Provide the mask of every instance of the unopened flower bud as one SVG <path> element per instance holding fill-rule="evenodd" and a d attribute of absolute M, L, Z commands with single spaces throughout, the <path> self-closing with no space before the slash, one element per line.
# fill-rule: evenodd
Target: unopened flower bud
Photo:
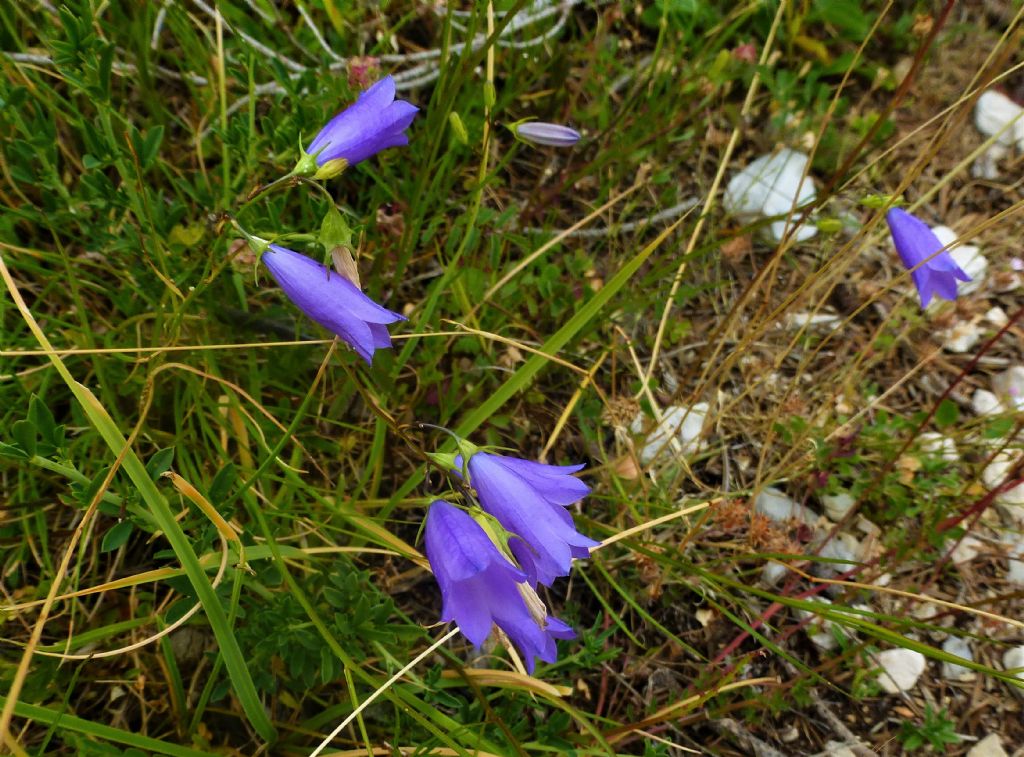
<path fill-rule="evenodd" d="M 580 133 L 569 127 L 551 123 L 532 121 L 515 123 L 511 128 L 518 139 L 534 144 L 558 147 L 569 147 L 575 145 L 581 138 Z"/>

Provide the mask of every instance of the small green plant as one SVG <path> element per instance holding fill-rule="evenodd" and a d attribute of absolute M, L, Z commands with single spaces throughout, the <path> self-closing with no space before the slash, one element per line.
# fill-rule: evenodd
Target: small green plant
<path fill-rule="evenodd" d="M 923 722 L 919 725 L 910 721 L 904 721 L 901 725 L 901 729 L 898 735 L 905 751 L 916 751 L 927 745 L 936 751 L 944 751 L 946 746 L 959 743 L 960 737 L 954 731 L 954 721 L 949 718 L 945 709 L 934 710 L 930 705 L 926 705 Z"/>

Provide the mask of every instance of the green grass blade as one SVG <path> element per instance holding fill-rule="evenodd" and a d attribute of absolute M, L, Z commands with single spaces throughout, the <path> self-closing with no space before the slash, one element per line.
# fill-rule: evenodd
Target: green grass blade
<path fill-rule="evenodd" d="M 18 717 L 40 721 L 58 730 L 70 731 L 97 738 L 156 753 L 178 757 L 207 757 L 208 752 L 168 743 L 164 741 L 81 718 L 45 707 L 28 704 L 24 702 L 16 702 L 14 711 Z M 6 704 L 6 697 L 0 695 L 0 707 Z"/>

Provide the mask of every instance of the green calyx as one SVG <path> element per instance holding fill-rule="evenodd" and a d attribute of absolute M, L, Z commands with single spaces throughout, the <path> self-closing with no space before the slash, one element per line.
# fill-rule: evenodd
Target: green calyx
<path fill-rule="evenodd" d="M 445 471 L 449 471 L 457 469 L 455 461 L 456 457 L 456 453 L 428 452 L 427 457 L 439 467 Z"/>
<path fill-rule="evenodd" d="M 319 169 L 317 163 L 315 154 L 308 154 L 303 151 L 301 157 L 292 170 L 290 175 L 297 176 L 314 176 Z"/>

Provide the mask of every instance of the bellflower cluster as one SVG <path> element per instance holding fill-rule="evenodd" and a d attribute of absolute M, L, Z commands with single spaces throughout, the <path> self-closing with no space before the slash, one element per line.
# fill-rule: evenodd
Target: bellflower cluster
<path fill-rule="evenodd" d="M 427 557 L 436 575 L 444 602 L 442 621 L 455 620 L 469 640 L 479 647 L 493 624 L 501 628 L 527 659 L 527 669 L 533 671 L 533 655 L 552 663 L 556 654 L 553 639 L 574 639 L 572 628 L 547 613 L 534 588 L 539 584 L 550 586 L 559 577 L 568 575 L 573 558 L 585 558 L 598 543 L 577 531 L 567 507 L 589 494 L 590 487 L 572 475 L 582 469 L 584 465 L 554 466 L 482 451 L 461 439 L 459 455 L 437 453 L 431 457 L 461 479 L 466 473 L 485 515 L 493 518 L 504 531 L 497 546 L 472 517 L 444 502 L 435 502 L 431 507 L 426 530 Z M 521 600 L 510 599 L 513 587 L 523 596 Z M 518 568 L 509 561 L 509 554 L 518 562 Z M 525 616 L 521 604 L 531 611 Z M 510 588 L 509 580 L 519 584 Z"/>
<path fill-rule="evenodd" d="M 246 234 L 253 246 L 261 252 L 261 260 L 288 297 L 310 318 L 345 341 L 370 365 L 376 349 L 392 347 L 387 325 L 406 319 L 376 303 L 361 291 L 357 283 L 302 254 Z M 316 179 L 329 178 L 387 148 L 409 144 L 405 132 L 419 109 L 405 101 L 395 101 L 395 81 L 388 75 L 359 95 L 356 102 L 333 118 L 317 135 L 303 154 L 290 176 L 312 176 Z M 327 215 L 337 217 L 342 224 L 337 210 L 332 207 Z"/>
<path fill-rule="evenodd" d="M 584 465 L 562 466 L 548 465 L 512 457 L 481 452 L 470 455 L 467 466 L 471 484 L 476 490 L 482 508 L 496 519 L 506 530 L 515 535 L 509 542 L 509 547 L 531 582 L 551 586 L 555 579 L 569 574 L 572 558 L 586 558 L 599 543 L 578 532 L 566 508 L 580 500 L 589 493 L 590 487 L 572 475 L 582 469 Z M 452 470 L 457 473 L 463 469 L 463 456 L 456 456 Z"/>
<path fill-rule="evenodd" d="M 913 215 L 899 208 L 891 208 L 885 216 L 897 251 L 904 266 L 911 271 L 912 278 L 918 290 L 922 308 L 927 307 L 933 295 L 952 301 L 957 297 L 957 281 L 968 282 L 972 279 L 960 268 L 927 224 Z"/>
<path fill-rule="evenodd" d="M 536 611 L 527 600 L 529 590 L 526 574 L 511 563 L 498 549 L 481 526 L 468 514 L 443 500 L 435 500 L 428 510 L 424 536 L 426 553 L 442 594 L 442 621 L 455 621 L 464 635 L 479 648 L 491 632 L 492 626 L 497 625 L 522 653 L 528 672 L 533 673 L 536 656 L 551 664 L 557 657 L 555 639 L 575 639 L 574 631 L 561 620 Z"/>
<path fill-rule="evenodd" d="M 431 456 L 475 491 L 479 506 L 473 515 L 439 498 L 430 505 L 425 524 L 425 550 L 442 595 L 442 621 L 454 621 L 468 640 L 479 648 L 496 628 L 522 653 L 527 670 L 532 673 L 538 658 L 551 664 L 557 660 L 556 641 L 576 638 L 572 627 L 549 613 L 536 591 L 539 585 L 549 586 L 570 572 L 573 559 L 586 558 L 599 543 L 577 531 L 568 507 L 586 497 L 591 488 L 574 476 L 584 465 L 555 466 L 488 452 L 460 439 L 459 454 L 438 454 Z M 370 365 L 376 350 L 392 347 L 388 326 L 406 318 L 373 301 L 361 291 L 349 248 L 352 235 L 338 209 L 330 205 L 317 241 L 334 256 L 339 273 L 307 256 L 247 233 L 235 222 L 283 291 L 305 315 L 349 344 Z M 296 185 L 297 177 L 330 178 L 385 149 L 409 144 L 406 132 L 419 108 L 396 98 L 395 81 L 388 75 L 359 95 L 357 101 L 330 120 L 312 140 L 289 175 L 267 187 Z M 511 127 L 519 140 L 565 148 L 579 141 L 579 132 L 556 124 L 522 122 Z"/>

